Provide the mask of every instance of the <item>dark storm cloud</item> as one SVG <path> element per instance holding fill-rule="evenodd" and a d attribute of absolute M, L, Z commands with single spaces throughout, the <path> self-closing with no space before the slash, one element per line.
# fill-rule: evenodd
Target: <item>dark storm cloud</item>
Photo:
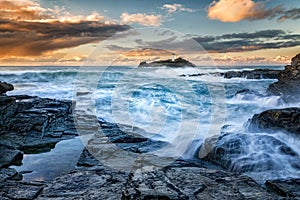
<path fill-rule="evenodd" d="M 129 51 L 133 49 L 131 48 L 124 47 L 117 45 L 107 45 L 106 48 L 112 51 Z"/>
<path fill-rule="evenodd" d="M 293 8 L 295 9 L 288 10 L 284 12 L 281 12 L 283 13 L 279 16 L 278 21 L 282 21 L 281 22 L 286 20 L 288 19 L 295 20 L 300 19 L 300 8 Z"/>
<path fill-rule="evenodd" d="M 294 47 L 300 45 L 300 35 L 286 32 L 282 30 L 266 30 L 262 31 L 259 31 L 251 33 L 240 33 L 226 34 L 219 36 L 205 36 L 195 37 L 194 40 L 198 42 L 206 51 L 211 52 L 237 52 L 250 51 L 264 49 L 276 49 L 290 47 Z"/>
<path fill-rule="evenodd" d="M 85 16 L 81 15 L 73 15 L 63 9 L 57 9 L 43 8 L 37 1 L 29 0 L 16 1 L 8 0 L 0 0 L 0 57 L 13 56 L 35 56 L 42 55 L 46 52 L 52 52 L 60 49 L 76 47 L 80 45 L 101 41 L 115 34 L 129 29 L 129 26 L 116 24 L 115 23 L 105 22 L 105 17 L 96 12 L 90 14 Z"/>
<path fill-rule="evenodd" d="M 9 55 L 16 56 L 34 56 L 43 54 L 45 52 L 74 47 L 85 44 L 104 40 L 118 32 L 128 30 L 130 26 L 114 24 L 107 24 L 100 22 L 83 21 L 75 23 L 63 22 L 49 22 L 45 23 L 39 22 L 32 22 L 1 20 L 0 23 L 0 43 L 1 47 L 0 52 L 1 56 Z"/>
<path fill-rule="evenodd" d="M 265 38 L 273 38 L 277 36 L 281 36 L 286 34 L 285 31 L 281 30 L 262 30 L 264 31 L 260 31 L 252 33 L 240 33 L 226 34 L 219 37 L 221 39 L 248 39 Z"/>

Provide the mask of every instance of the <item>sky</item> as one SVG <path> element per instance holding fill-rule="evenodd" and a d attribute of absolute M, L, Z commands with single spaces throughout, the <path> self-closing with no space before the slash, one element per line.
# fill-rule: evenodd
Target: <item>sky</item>
<path fill-rule="evenodd" d="M 46 65 L 76 66 L 87 65 L 105 65 L 110 64 L 135 66 L 142 61 L 150 61 L 168 58 L 173 52 L 177 57 L 181 56 L 188 59 L 199 65 L 207 65 L 211 64 L 232 66 L 237 65 L 277 65 L 288 64 L 293 56 L 300 52 L 300 7 L 299 0 L 167 0 L 153 0 L 149 1 L 141 0 L 51 0 L 0 0 L 0 65 L 4 66 L 13 65 L 21 66 Z"/>

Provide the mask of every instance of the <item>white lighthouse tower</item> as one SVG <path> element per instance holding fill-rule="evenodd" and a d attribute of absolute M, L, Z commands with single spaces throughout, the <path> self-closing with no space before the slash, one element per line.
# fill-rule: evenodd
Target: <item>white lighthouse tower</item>
<path fill-rule="evenodd" d="M 176 54 L 172 53 L 172 62 L 176 61 L 175 60 L 175 55 Z"/>

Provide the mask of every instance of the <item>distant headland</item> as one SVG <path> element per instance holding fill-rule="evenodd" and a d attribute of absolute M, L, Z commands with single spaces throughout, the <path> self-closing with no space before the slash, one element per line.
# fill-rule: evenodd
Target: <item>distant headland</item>
<path fill-rule="evenodd" d="M 140 63 L 138 67 L 160 67 L 164 66 L 171 67 L 195 67 L 196 65 L 192 63 L 187 60 L 180 57 L 179 58 L 173 59 L 161 60 L 148 63 L 146 62 L 145 61 Z"/>

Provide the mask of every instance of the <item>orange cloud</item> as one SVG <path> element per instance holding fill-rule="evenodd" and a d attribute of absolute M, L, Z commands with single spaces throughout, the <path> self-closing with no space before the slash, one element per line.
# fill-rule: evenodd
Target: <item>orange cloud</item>
<path fill-rule="evenodd" d="M 47 12 L 51 10 L 49 9 L 45 9 L 41 7 L 38 3 L 28 0 L 17 1 L 7 0 L 1 0 L 0 3 L 0 17 L 1 19 L 14 20 L 22 21 L 29 20 L 39 20 L 52 18 L 52 16 Z"/>
<path fill-rule="evenodd" d="M 63 9 L 59 10 L 46 9 L 42 7 L 34 1 L 27 0 L 17 1 L 0 0 L 0 54 L 1 58 L 7 57 L 34 56 L 40 56 L 46 53 L 62 49 L 76 47 L 85 44 L 101 41 L 109 37 L 118 32 L 128 30 L 129 26 L 112 23 L 104 21 L 104 17 L 95 12 L 85 16 L 81 15 L 73 15 L 67 12 Z"/>
<path fill-rule="evenodd" d="M 145 56 L 149 57 L 150 56 L 168 56 L 172 55 L 172 52 L 166 50 L 158 49 L 138 49 L 136 50 L 132 50 L 128 52 L 127 52 L 123 55 L 130 57 L 140 56 L 139 57 Z"/>
<path fill-rule="evenodd" d="M 291 59 L 291 58 L 287 56 L 283 56 L 279 55 L 275 57 L 274 60 L 276 62 L 282 63 L 286 63 L 290 61 Z"/>
<path fill-rule="evenodd" d="M 261 2 L 255 2 L 252 0 L 220 0 L 218 1 L 213 1 L 210 5 L 208 11 L 208 17 L 211 19 L 219 20 L 223 22 L 237 22 L 243 20 L 252 20 L 263 19 L 267 17 L 273 18 L 273 14 L 274 15 L 282 10 L 280 6 L 278 6 L 272 9 L 268 10 L 266 10 L 263 3 Z"/>
<path fill-rule="evenodd" d="M 127 24 L 137 23 L 146 26 L 154 26 L 156 27 L 161 25 L 162 20 L 162 16 L 160 15 L 155 15 L 151 14 L 149 15 L 141 13 L 134 14 L 130 14 L 125 12 L 124 14 L 123 12 L 121 16 L 120 16 L 122 23 Z"/>

